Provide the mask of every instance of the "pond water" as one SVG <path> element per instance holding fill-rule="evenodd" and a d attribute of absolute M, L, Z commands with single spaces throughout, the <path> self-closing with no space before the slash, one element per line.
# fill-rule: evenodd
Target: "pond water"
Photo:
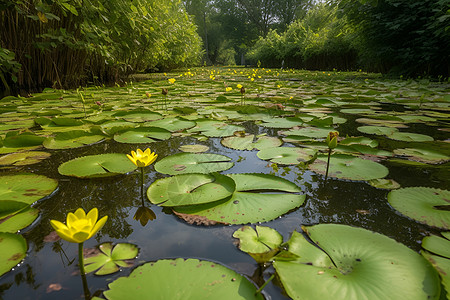
<path fill-rule="evenodd" d="M 40 212 L 36 222 L 19 232 L 27 241 L 29 249 L 23 262 L 0 278 L 0 299 L 83 299 L 83 289 L 77 266 L 77 245 L 62 241 L 44 243 L 44 238 L 53 231 L 48 220 L 55 219 L 65 222 L 66 215 L 80 207 L 87 209 L 97 207 L 101 216 L 108 215 L 108 222 L 95 237 L 85 242 L 85 248 L 92 248 L 104 242 L 128 242 L 139 246 L 139 254 L 133 265 L 168 258 L 193 258 L 215 261 L 247 276 L 260 285 L 275 271 L 270 266 L 262 275 L 254 259 L 238 249 L 236 240 L 231 235 L 243 225 L 222 225 L 206 226 L 189 224 L 172 213 L 171 209 L 153 205 L 145 198 L 145 205 L 153 210 L 156 217 L 144 226 L 132 218 L 141 204 L 140 178 L 138 172 L 104 178 L 82 179 L 60 175 L 57 170 L 60 164 L 81 156 L 109 153 L 129 154 L 131 150 L 150 148 L 158 154 L 158 160 L 178 152 L 181 145 L 200 144 L 210 147 L 207 152 L 228 156 L 235 165 L 221 174 L 244 173 L 257 173 L 272 174 L 293 182 L 307 195 L 303 205 L 271 221 L 259 224 L 276 229 L 287 240 L 293 231 L 302 232 L 302 226 L 329 223 L 343 224 L 360 227 L 386 235 L 418 252 L 421 248 L 421 240 L 426 236 L 439 233 L 441 229 L 422 224 L 399 213 L 386 200 L 390 190 L 376 188 L 364 181 L 343 180 L 318 174 L 304 166 L 275 164 L 257 157 L 258 150 L 237 150 L 222 146 L 220 137 L 196 138 L 191 135 L 174 135 L 169 139 L 152 143 L 128 144 L 109 139 L 87 146 L 73 149 L 47 150 L 52 156 L 36 164 L 2 169 L 1 176 L 23 172 L 41 174 L 59 181 L 57 190 L 34 205 Z M 378 149 L 390 151 L 422 144 L 413 142 L 397 141 L 381 136 L 360 133 L 356 128 L 363 125 L 355 120 L 368 115 L 342 112 L 341 108 L 374 109 L 380 114 L 402 114 L 423 116 L 430 111 L 444 113 L 449 111 L 448 85 L 399 81 L 384 81 L 375 75 L 335 74 L 337 79 L 320 78 L 321 72 L 284 73 L 280 75 L 259 79 L 265 90 L 260 91 L 258 83 L 247 82 L 246 76 L 234 77 L 224 69 L 221 83 L 207 80 L 207 71 L 199 71 L 194 84 L 180 77 L 169 91 L 169 114 L 174 106 L 194 107 L 200 112 L 202 106 L 208 110 L 203 116 L 212 118 L 221 108 L 239 104 L 241 96 L 237 93 L 227 96 L 233 103 L 214 103 L 215 98 L 224 92 L 223 81 L 234 87 L 238 83 L 247 83 L 246 103 L 262 107 L 266 104 L 281 102 L 290 116 L 299 113 L 333 114 L 346 119 L 345 123 L 332 126 L 343 136 L 366 136 L 379 142 Z M 390 170 L 387 178 L 392 179 L 403 187 L 420 186 L 448 189 L 450 180 L 448 164 L 426 165 L 403 164 L 383 158 L 379 161 Z M 155 94 L 167 83 L 161 74 L 161 79 L 136 83 L 130 97 L 129 87 L 112 89 L 98 97 L 105 103 L 123 101 L 128 109 L 135 107 L 156 108 L 150 100 L 163 98 L 153 95 L 146 104 L 141 95 L 147 90 Z M 408 132 L 428 135 L 441 142 L 428 143 L 439 148 L 443 154 L 449 155 L 448 138 L 448 118 L 441 117 L 434 121 L 417 120 L 405 123 Z M 91 293 L 108 289 L 108 284 L 117 278 L 129 275 L 133 268 L 123 268 L 120 272 L 104 276 L 86 275 Z M 284 137 L 278 131 L 288 129 L 268 128 L 255 121 L 230 119 L 226 123 L 242 125 L 247 133 Z M 290 299 L 276 279 L 264 288 L 267 299 Z M 410 103 L 416 103 L 422 94 L 446 105 L 438 107 L 428 106 L 419 113 Z M 156 180 L 168 176 L 155 171 L 154 164 L 145 169 L 145 190 Z M 347 103 L 340 105 L 323 106 L 310 102 L 318 99 L 328 99 Z M 286 104 L 286 99 L 291 95 L 302 102 Z M 192 90 L 195 85 L 197 89 L 186 102 L 186 91 Z M 284 143 L 282 147 L 295 147 L 300 144 Z M 164 115 L 166 111 L 158 107 L 158 111 Z M 68 94 L 76 99 L 74 90 Z M 361 94 L 368 99 L 361 102 Z M 113 105 L 112 110 L 123 109 Z M 123 100 L 113 94 L 120 93 Z M 38 134 L 40 129 L 32 127 Z M 76 108 L 81 109 L 78 101 Z"/>

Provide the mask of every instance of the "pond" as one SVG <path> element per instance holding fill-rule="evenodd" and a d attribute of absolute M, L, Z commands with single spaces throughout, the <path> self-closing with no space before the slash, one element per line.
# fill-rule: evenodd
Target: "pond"
<path fill-rule="evenodd" d="M 449 229 L 450 213 L 445 203 L 433 206 L 440 216 L 431 215 L 424 221 L 400 211 L 388 202 L 388 193 L 412 187 L 428 187 L 448 201 L 450 147 L 449 136 L 450 84 L 420 80 L 390 80 L 361 72 L 319 72 L 233 68 L 199 68 L 168 74 L 155 74 L 149 79 L 109 88 L 96 86 L 71 91 L 47 90 L 30 98 L 8 97 L 0 100 L 1 157 L 0 204 L 3 219 L 0 226 L 20 210 L 8 214 L 8 182 L 20 180 L 10 176 L 26 173 L 45 176 L 57 181 L 57 189 L 31 202 L 36 217 L 29 226 L 13 231 L 24 238 L 28 246 L 25 259 L 0 277 L 0 299 L 82 299 L 85 295 L 78 267 L 78 246 L 63 240 L 55 240 L 49 220 L 65 221 L 67 214 L 81 208 L 88 211 L 96 206 L 100 217 L 109 216 L 106 224 L 95 236 L 84 243 L 86 253 L 105 242 L 134 244 L 139 248 L 138 256 L 118 272 L 101 276 L 88 273 L 86 279 L 90 294 L 106 299 L 102 294 L 115 279 L 128 276 L 138 266 L 164 259 L 188 258 L 214 262 L 233 270 L 251 280 L 259 287 L 277 272 L 270 263 L 261 268 L 250 255 L 239 248 L 239 240 L 232 235 L 244 225 L 269 227 L 279 232 L 286 243 L 295 230 L 311 241 L 321 238 L 308 236 L 318 224 L 341 224 L 373 231 L 397 241 L 417 253 L 422 251 L 422 239 Z M 147 194 L 174 197 L 171 193 L 179 193 L 179 181 L 163 181 L 188 171 L 192 165 L 199 179 L 208 176 L 223 186 L 231 184 L 233 190 L 245 184 L 252 186 L 234 201 L 239 210 L 234 217 L 213 214 L 214 206 L 196 203 L 197 208 L 176 204 L 170 206 L 156 198 L 149 201 Z M 77 172 L 88 168 L 78 159 L 66 174 L 61 165 L 80 157 L 116 153 L 125 156 L 138 149 L 149 148 L 158 155 L 157 161 L 144 169 L 144 200 L 141 194 L 140 172 L 135 167 L 114 176 L 81 179 Z M 265 299 L 288 299 L 297 295 L 279 274 L 262 289 Z M 325 140 L 329 131 L 339 131 L 338 146 L 331 151 L 329 176 L 324 174 L 328 149 Z M 159 288 L 169 291 L 191 276 L 183 273 L 183 279 L 168 277 Z M 23 151 L 43 151 L 34 162 L 23 156 L 15 159 L 7 155 Z M 135 220 L 135 214 L 143 204 L 155 214 L 151 219 Z M 220 196 L 221 191 L 209 189 L 202 195 L 223 202 L 228 195 Z M 225 156 L 199 163 L 205 153 Z M 271 185 L 276 183 L 287 185 L 282 193 Z M 7 254 L 0 244 L 2 265 Z M 326 282 L 316 290 L 327 290 Z M 187 290 L 180 298 L 190 298 Z M 342 233 L 351 239 L 352 231 Z M 256 178 L 251 174 L 268 174 Z M 110 165 L 120 163 L 114 158 Z M 436 226 L 435 219 L 444 220 Z"/>

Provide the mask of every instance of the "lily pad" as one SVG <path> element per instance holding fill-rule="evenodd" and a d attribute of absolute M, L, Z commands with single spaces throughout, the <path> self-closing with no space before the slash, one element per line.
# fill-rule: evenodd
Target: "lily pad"
<path fill-rule="evenodd" d="M 9 271 L 18 264 L 25 258 L 27 249 L 28 249 L 27 244 L 24 238 L 20 235 L 15 234 L 6 232 L 0 232 L 0 276 L 4 274 Z"/>
<path fill-rule="evenodd" d="M 398 155 L 405 156 L 409 159 L 415 161 L 431 164 L 438 164 L 443 163 L 450 160 L 450 157 L 446 155 L 436 151 L 430 149 L 420 148 L 406 148 L 402 149 L 394 149 L 394 153 Z"/>
<path fill-rule="evenodd" d="M 330 156 L 330 163 L 328 176 L 341 179 L 356 180 L 366 181 L 369 180 L 382 178 L 388 175 L 389 171 L 386 167 L 378 163 L 356 157 L 338 154 L 335 154 Z M 326 174 L 327 159 L 327 155 L 320 155 L 313 163 L 308 166 L 311 170 L 320 174 Z"/>
<path fill-rule="evenodd" d="M 268 148 L 262 150 L 257 153 L 257 156 L 261 159 L 265 160 L 269 160 L 274 163 L 283 164 L 298 164 L 302 162 L 308 162 L 314 159 L 317 153 L 315 149 L 304 148 L 292 147 L 274 147 Z"/>
<path fill-rule="evenodd" d="M 243 131 L 246 129 L 242 126 L 230 125 L 226 123 L 208 119 L 200 119 L 196 121 L 196 126 L 187 131 L 191 133 L 196 132 L 200 132 L 204 135 L 208 137 L 222 137 L 231 136 L 237 131 Z"/>
<path fill-rule="evenodd" d="M 163 128 L 171 132 L 179 131 L 182 130 L 194 127 L 196 124 L 195 122 L 176 117 L 172 117 L 170 118 L 166 118 L 159 120 L 153 121 L 148 124 L 154 127 L 158 127 Z"/>
<path fill-rule="evenodd" d="M 35 221 L 39 214 L 39 212 L 37 209 L 28 206 L 27 208 L 12 216 L 9 216 L 3 219 L 0 218 L 0 232 L 6 232 L 15 233 L 24 228 L 28 226 Z"/>
<path fill-rule="evenodd" d="M 386 135 L 386 136 L 394 134 L 395 132 L 399 132 L 397 128 L 380 126 L 359 126 L 361 127 L 357 127 L 357 130 L 363 133 L 369 134 L 382 135 Z"/>
<path fill-rule="evenodd" d="M 43 145 L 48 149 L 63 149 L 76 148 L 88 145 L 99 142 L 105 138 L 105 136 L 93 134 L 88 132 L 79 130 L 74 130 L 76 131 L 71 131 L 58 133 L 55 137 L 50 137 L 43 141 Z"/>
<path fill-rule="evenodd" d="M 51 194 L 56 188 L 59 183 L 55 180 L 42 175 L 30 174 L 20 174 L 16 175 L 0 176 L 0 207 L 3 201 L 13 201 L 25 203 L 30 205 L 38 200 Z"/>
<path fill-rule="evenodd" d="M 255 135 L 247 135 L 242 137 L 235 136 L 231 137 L 227 137 L 221 140 L 222 145 L 226 146 L 226 147 L 238 150 L 251 150 L 256 149 L 260 150 L 268 148 L 281 146 L 282 142 L 279 138 L 263 136 L 258 138 L 258 140 L 254 142 Z"/>
<path fill-rule="evenodd" d="M 83 178 L 105 177 L 128 173 L 136 169 L 136 166 L 128 159 L 126 155 L 117 153 L 113 153 L 109 154 L 104 154 L 79 157 L 64 163 L 59 166 L 58 171 L 61 175 L 78 177 Z"/>
<path fill-rule="evenodd" d="M 401 213 L 415 220 L 428 225 L 446 229 L 450 229 L 450 191 L 433 188 L 423 187 L 409 187 L 391 191 L 388 195 L 388 200 L 392 207 L 399 211 Z"/>
<path fill-rule="evenodd" d="M 138 127 L 140 128 L 135 128 L 115 135 L 114 138 L 115 141 L 123 143 L 151 143 L 156 141 L 169 139 L 171 137 L 171 133 L 167 130 L 162 128 L 156 127 Z"/>
<path fill-rule="evenodd" d="M 126 243 L 120 243 L 114 246 L 110 243 L 104 243 L 99 246 L 100 251 L 92 256 L 87 257 L 84 258 L 85 268 L 86 273 L 92 272 L 96 270 L 95 275 L 106 275 L 114 273 L 119 271 L 120 267 L 130 267 L 131 265 L 127 260 L 135 259 L 139 251 L 137 246 L 132 244 Z"/>
<path fill-rule="evenodd" d="M 288 117 L 286 118 L 273 118 L 266 120 L 262 123 L 261 122 L 261 126 L 271 128 L 291 128 L 295 126 L 300 126 L 304 123 L 302 119 L 293 117 Z"/>
<path fill-rule="evenodd" d="M 296 129 L 292 129 L 288 131 L 284 131 L 280 133 L 288 136 L 302 136 L 314 138 L 326 138 L 329 132 L 335 130 L 332 128 L 310 127 L 303 127 L 305 128 Z"/>
<path fill-rule="evenodd" d="M 376 188 L 383 189 L 387 189 L 391 190 L 400 188 L 400 184 L 395 181 L 391 179 L 373 179 L 368 181 L 368 183 L 372 186 Z"/>
<path fill-rule="evenodd" d="M 262 300 L 264 299 L 260 293 L 256 294 L 256 288 L 252 283 L 242 276 L 235 272 L 221 265 L 207 261 L 202 261 L 195 259 L 186 259 L 179 258 L 174 260 L 162 260 L 152 263 L 147 263 L 137 268 L 131 273 L 129 277 L 122 277 L 117 279 L 108 285 L 109 289 L 103 293 L 108 300 L 137 299 L 147 299 L 150 294 L 152 299 L 191 300 L 204 299 L 227 300 L 231 299 L 236 300 L 240 299 L 245 300 L 255 299 Z"/>
<path fill-rule="evenodd" d="M 269 227 L 260 226 L 256 226 L 256 230 L 249 226 L 244 226 L 239 229 L 233 233 L 233 237 L 239 239 L 239 246 L 240 250 L 247 253 L 254 258 L 256 262 L 261 263 L 269 261 L 278 251 L 280 246 L 283 241 L 283 237 L 275 230 Z"/>
<path fill-rule="evenodd" d="M 217 223 L 234 224 L 240 224 L 262 222 L 270 221 L 302 205 L 305 200 L 306 196 L 299 194 L 292 194 L 301 192 L 300 188 L 293 183 L 277 176 L 265 174 L 227 174 L 236 182 L 236 189 L 231 198 L 227 198 L 223 200 L 211 203 L 199 205 L 193 205 L 173 208 L 176 214 L 188 222 L 208 225 Z"/>
<path fill-rule="evenodd" d="M 390 238 L 364 229 L 335 224 L 322 224 L 304 228 L 309 237 L 317 247 L 308 243 L 301 234 L 294 232 L 289 245 L 289 250 L 301 258 L 291 261 L 275 260 L 274 266 L 287 293 L 292 299 L 322 299 L 326 300 L 349 299 L 439 299 L 440 293 L 440 282 L 436 271 L 416 252 Z"/>
<path fill-rule="evenodd" d="M 25 152 L 13 153 L 0 157 L 0 165 L 23 166 L 37 163 L 51 156 L 51 154 L 46 152 L 38 151 L 29 151 Z"/>
<path fill-rule="evenodd" d="M 157 120 L 162 119 L 162 115 L 158 113 L 147 110 L 135 110 L 133 111 L 126 111 L 118 112 L 112 115 L 113 117 L 120 118 L 128 122 L 140 123 Z"/>
<path fill-rule="evenodd" d="M 205 152 L 209 150 L 209 147 L 205 145 L 198 144 L 195 144 L 191 145 L 183 145 L 179 147 L 179 150 L 183 152 L 194 153 L 200 153 Z"/>
<path fill-rule="evenodd" d="M 217 201 L 223 199 L 232 195 L 236 187 L 235 182 L 230 177 L 216 173 L 217 174 L 182 174 L 157 180 L 150 186 L 147 192 L 147 195 L 150 201 L 154 204 L 165 206 L 172 206 L 191 205 L 207 203 Z"/>
<path fill-rule="evenodd" d="M 217 172 L 226 170 L 232 167 L 234 164 L 230 162 L 231 158 L 223 155 L 206 153 L 199 154 L 187 153 L 180 153 L 168 156 L 158 161 L 154 166 L 156 171 L 164 174 L 173 175 L 191 173 L 204 173 L 202 174 Z"/>
<path fill-rule="evenodd" d="M 427 135 L 415 133 L 403 132 L 395 132 L 390 135 L 387 135 L 387 139 L 388 138 L 401 141 L 412 142 L 421 142 L 434 141 L 433 137 Z"/>

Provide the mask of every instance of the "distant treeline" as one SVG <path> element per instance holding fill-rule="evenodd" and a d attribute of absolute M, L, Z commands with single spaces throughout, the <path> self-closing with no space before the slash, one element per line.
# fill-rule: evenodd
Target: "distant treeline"
<path fill-rule="evenodd" d="M 0 6 L 0 91 L 6 94 L 20 90 L 29 91 L 38 90 L 47 86 L 59 88 L 71 88 L 88 83 L 97 84 L 111 82 L 118 82 L 128 74 L 145 70 L 164 70 L 198 63 L 201 53 L 201 41 L 196 31 L 196 27 L 187 14 L 182 1 L 162 0 L 2 0 Z"/>
<path fill-rule="evenodd" d="M 450 68 L 450 0 L 344 0 L 336 1 L 284 0 L 186 0 L 185 4 L 189 13 L 193 15 L 198 28 L 199 35 L 203 38 L 207 55 L 206 60 L 213 64 L 249 63 L 255 65 L 260 62 L 261 66 L 276 67 L 316 69 L 364 70 L 408 76 L 423 76 L 448 77 Z"/>

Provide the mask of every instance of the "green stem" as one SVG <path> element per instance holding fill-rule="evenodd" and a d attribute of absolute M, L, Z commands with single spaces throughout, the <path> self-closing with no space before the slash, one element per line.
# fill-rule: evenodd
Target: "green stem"
<path fill-rule="evenodd" d="M 82 242 L 78 244 L 79 263 L 80 273 L 83 275 L 85 275 L 84 263 L 83 256 L 83 242 Z"/>
<path fill-rule="evenodd" d="M 276 274 L 272 274 L 270 278 L 257 290 L 255 294 L 257 294 L 261 293 L 261 292 L 268 283 L 274 279 L 275 275 Z"/>
<path fill-rule="evenodd" d="M 331 153 L 332 149 L 329 148 L 327 163 L 327 165 L 325 179 L 326 180 L 328 175 L 330 160 Z"/>
<path fill-rule="evenodd" d="M 142 167 L 140 168 L 141 172 L 141 198 L 143 203 L 144 203 L 144 199 L 143 201 L 144 197 L 144 167 Z"/>

